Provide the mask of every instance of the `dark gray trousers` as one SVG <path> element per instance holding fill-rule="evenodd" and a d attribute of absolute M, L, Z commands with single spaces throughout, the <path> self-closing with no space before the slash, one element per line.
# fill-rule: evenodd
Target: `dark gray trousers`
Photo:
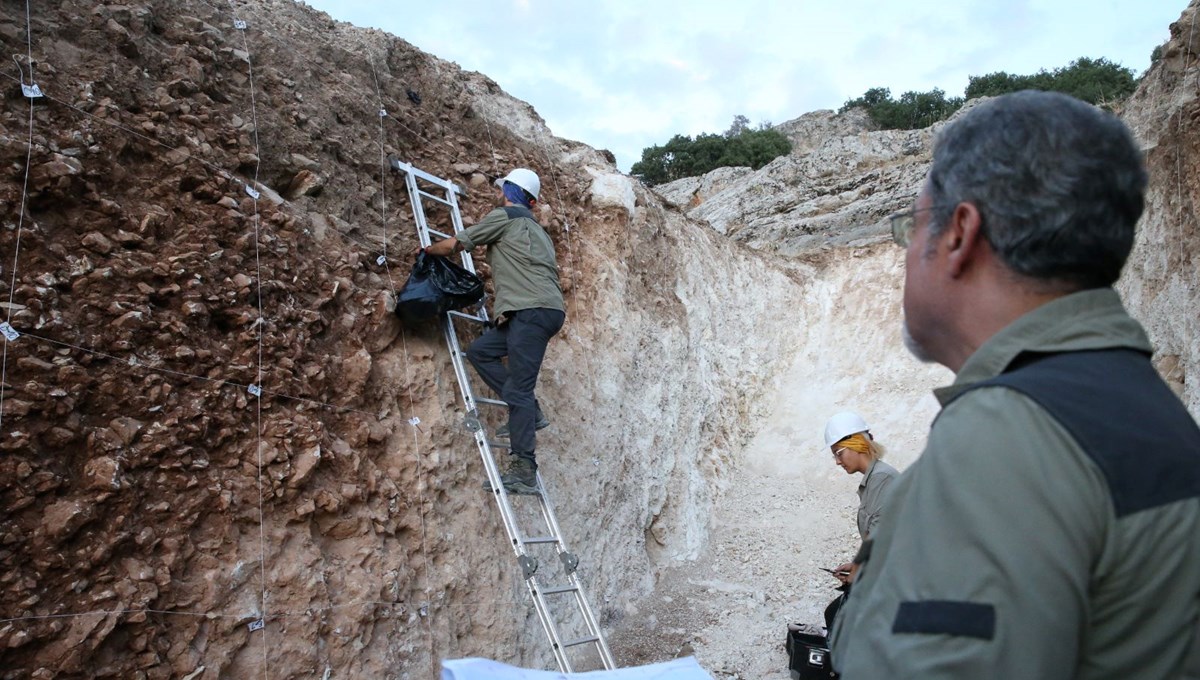
<path fill-rule="evenodd" d="M 559 332 L 566 318 L 563 311 L 545 308 L 533 308 L 513 312 L 507 323 L 488 330 L 467 348 L 467 358 L 487 385 L 508 404 L 510 437 L 512 454 L 535 462 L 535 426 L 539 411 L 534 392 L 541 365 L 550 339 Z M 502 361 L 505 356 L 508 360 L 507 368 Z"/>

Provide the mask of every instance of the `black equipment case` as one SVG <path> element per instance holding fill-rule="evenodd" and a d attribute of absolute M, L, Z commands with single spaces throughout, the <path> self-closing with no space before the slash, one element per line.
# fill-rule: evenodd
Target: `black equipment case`
<path fill-rule="evenodd" d="M 825 637 L 817 635 L 808 634 L 797 631 L 788 631 L 788 635 L 786 647 L 789 654 L 789 669 L 792 680 L 827 680 L 839 677 L 832 670 L 829 648 Z"/>

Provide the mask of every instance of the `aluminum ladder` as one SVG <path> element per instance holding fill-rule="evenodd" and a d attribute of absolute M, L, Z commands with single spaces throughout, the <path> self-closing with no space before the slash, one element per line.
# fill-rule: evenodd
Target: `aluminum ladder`
<path fill-rule="evenodd" d="M 505 528 L 539 619 L 550 641 L 560 670 L 567 673 L 575 672 L 567 650 L 592 645 L 606 670 L 615 668 L 612 656 L 577 573 L 579 560 L 568 548 L 551 504 L 541 474 L 537 473 L 537 486 L 541 493 L 535 494 L 545 525 L 544 535 L 526 535 L 518 524 L 511 500 L 500 481 L 500 472 L 493 455 L 493 449 L 509 447 L 490 439 L 478 411 L 481 406 L 507 408 L 505 401 L 475 396 L 466 366 L 466 355 L 458 339 L 456 323 L 472 323 L 484 328 L 490 322 L 486 308 L 481 304 L 476 315 L 452 310 L 443 318 L 443 331 L 466 412 L 464 427 L 473 434 Z M 404 175 L 421 247 L 431 245 L 433 236 L 443 240 L 453 235 L 430 229 L 423 201 L 433 201 L 448 208 L 455 234 L 463 229 L 458 199 L 462 191 L 456 184 L 430 174 L 397 159 L 391 159 L 391 167 Z M 581 638 L 563 640 L 560 624 L 551 613 L 551 601 L 560 601 L 570 595 L 587 631 Z M 544 586 L 538 578 L 539 560 L 529 552 L 530 546 L 552 546 L 565 574 L 565 585 Z M 475 269 L 470 252 L 462 251 L 461 264 L 472 273 Z"/>

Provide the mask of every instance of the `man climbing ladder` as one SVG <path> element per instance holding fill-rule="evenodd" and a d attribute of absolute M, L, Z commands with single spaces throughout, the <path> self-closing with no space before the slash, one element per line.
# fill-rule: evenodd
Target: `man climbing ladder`
<path fill-rule="evenodd" d="M 538 494 L 535 430 L 549 426 L 549 421 L 541 411 L 533 392 L 549 340 L 559 332 L 565 320 L 565 310 L 553 243 L 531 212 L 540 192 L 540 180 L 532 170 L 518 168 L 495 182 L 499 189 L 499 206 L 478 223 L 426 248 L 427 254 L 445 256 L 485 244 L 494 284 L 496 324 L 472 343 L 466 352 L 468 359 L 482 378 L 508 405 L 508 425 L 497 429 L 497 437 L 509 436 L 513 462 L 500 479 L 508 493 Z M 508 357 L 507 368 L 501 360 Z"/>

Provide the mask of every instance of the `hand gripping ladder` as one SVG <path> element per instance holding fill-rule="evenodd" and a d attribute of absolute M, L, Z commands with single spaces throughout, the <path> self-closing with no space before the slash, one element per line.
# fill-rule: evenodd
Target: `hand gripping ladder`
<path fill-rule="evenodd" d="M 449 312 L 443 321 L 443 331 L 467 414 L 463 424 L 473 435 L 483 462 L 490 485 L 538 617 L 550 641 L 560 670 L 569 673 L 574 672 L 567 650 L 590 645 L 594 647 L 605 669 L 613 669 L 615 664 L 577 573 L 578 558 L 569 551 L 554 513 L 541 474 L 537 474 L 537 484 L 542 493 L 536 495 L 546 527 L 546 535 L 525 535 L 519 526 L 509 496 L 500 481 L 500 473 L 491 450 L 508 447 L 489 440 L 478 410 L 480 406 L 507 407 L 506 402 L 475 396 L 464 361 L 466 356 L 458 339 L 456 321 L 486 325 L 489 321 L 486 309 L 481 304 L 477 315 L 454 311 Z M 407 163 L 392 158 L 391 167 L 404 175 L 421 246 L 429 246 L 433 236 L 443 239 L 452 235 L 428 228 L 423 200 L 434 201 L 448 208 L 455 234 L 463 229 L 457 196 L 462 191 L 455 184 L 425 172 Z M 537 558 L 529 553 L 530 546 L 552 546 L 566 574 L 566 585 L 543 586 L 539 580 Z M 571 596 L 586 632 L 581 638 L 564 640 L 560 631 L 561 622 L 551 615 L 551 602 L 560 602 L 565 596 Z M 462 252 L 462 264 L 467 270 L 475 271 L 470 252 Z M 419 182 L 432 188 L 427 192 Z"/>

